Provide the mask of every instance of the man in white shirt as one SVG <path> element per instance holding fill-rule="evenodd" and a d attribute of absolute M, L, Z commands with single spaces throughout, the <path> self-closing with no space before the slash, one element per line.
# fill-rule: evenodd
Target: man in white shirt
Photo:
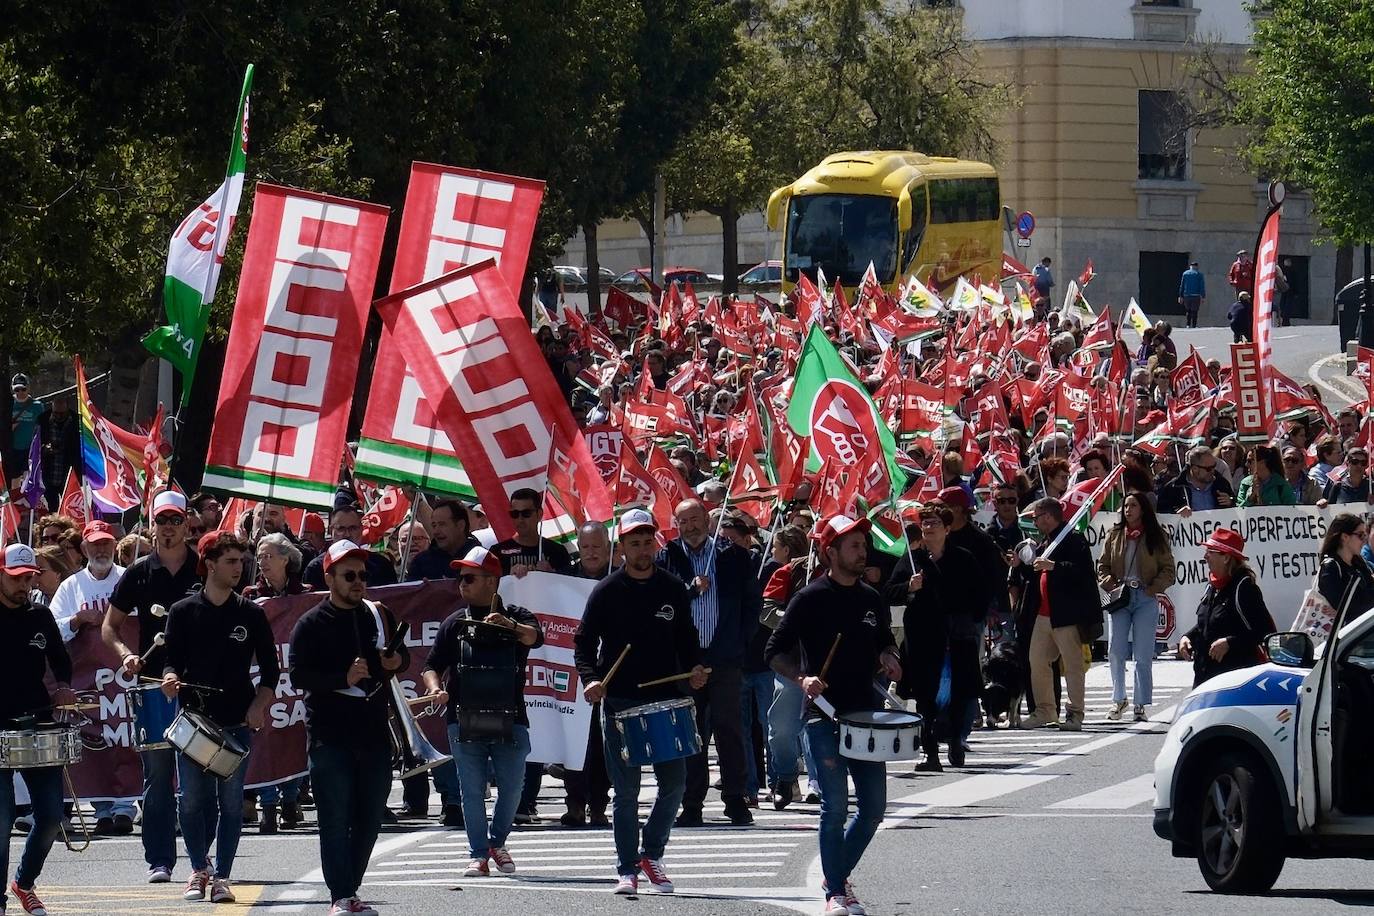
<path fill-rule="evenodd" d="M 70 642 L 80 630 L 92 626 L 99 627 L 104 618 L 111 594 L 125 569 L 114 564 L 116 540 L 112 527 L 107 522 L 96 520 L 88 523 L 83 530 L 82 551 L 87 561 L 86 566 L 63 581 L 54 594 L 50 604 L 53 615 L 64 641 Z M 95 832 L 99 835 L 127 835 L 133 832 L 134 804 L 126 801 L 95 801 L 94 806 L 97 820 Z"/>

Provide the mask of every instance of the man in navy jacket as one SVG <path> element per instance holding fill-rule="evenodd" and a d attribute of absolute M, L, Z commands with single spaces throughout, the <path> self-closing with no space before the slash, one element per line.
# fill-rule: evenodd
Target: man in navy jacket
<path fill-rule="evenodd" d="M 708 783 L 707 744 L 714 733 L 720 765 L 725 814 L 735 826 L 754 823 L 744 794 L 747 774 L 745 739 L 741 725 L 742 666 L 749 641 L 757 627 L 762 607 L 761 590 L 747 552 L 714 535 L 703 502 L 690 498 L 677 506 L 674 514 L 680 537 L 668 543 L 656 558 L 657 564 L 682 580 L 692 593 L 692 612 L 703 651 L 702 663 L 712 671 L 707 686 L 693 692 L 703 751 L 688 760 L 687 785 L 678 826 L 700 826 Z"/>

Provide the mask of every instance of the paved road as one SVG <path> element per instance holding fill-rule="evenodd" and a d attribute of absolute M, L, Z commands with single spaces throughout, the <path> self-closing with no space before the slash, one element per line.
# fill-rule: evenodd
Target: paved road
<path fill-rule="evenodd" d="M 977 731 L 967 768 L 938 775 L 914 775 L 909 764 L 890 764 L 888 818 L 854 878 L 861 895 L 877 914 L 1071 914 L 1187 912 L 1254 914 L 1326 913 L 1374 904 L 1369 866 L 1348 861 L 1289 862 L 1275 892 L 1265 897 L 1225 898 L 1208 893 L 1193 861 L 1175 860 L 1151 831 L 1152 766 L 1172 705 L 1185 694 L 1192 675 L 1184 663 L 1160 661 L 1153 721 L 1139 724 L 1105 722 L 1110 689 L 1105 665 L 1089 671 L 1088 727 L 1081 733 Z M 527 916 L 531 913 L 740 914 L 819 913 L 820 905 L 815 837 L 816 806 L 796 805 L 781 813 L 765 808 L 754 828 L 711 827 L 675 831 L 665 863 L 681 891 L 676 897 L 612 898 L 612 842 L 608 831 L 569 831 L 547 826 L 518 830 L 509 845 L 521 871 L 515 878 L 462 879 L 466 849 L 461 833 L 437 828 L 388 830 L 377 849 L 363 893 L 386 914 L 424 914 L 462 909 L 490 916 Z M 142 885 L 143 864 L 138 838 L 98 840 L 83 856 L 57 849 L 39 886 L 54 916 L 121 913 L 187 913 L 179 887 Z M 270 907 L 271 913 L 323 913 L 325 905 L 313 829 L 294 836 L 245 837 L 236 869 L 240 906 Z M 559 785 L 551 782 L 543 810 L 557 812 Z"/>

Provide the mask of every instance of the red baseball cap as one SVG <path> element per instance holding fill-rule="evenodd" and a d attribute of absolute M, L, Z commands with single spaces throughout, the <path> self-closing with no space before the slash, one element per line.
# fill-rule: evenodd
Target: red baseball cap
<path fill-rule="evenodd" d="M 822 554 L 836 540 L 844 535 L 856 530 L 866 533 L 871 530 L 871 522 L 866 518 L 852 519 L 843 515 L 834 515 L 822 522 L 813 534 L 819 541 Z"/>
<path fill-rule="evenodd" d="M 937 498 L 949 506 L 967 509 L 972 506 L 967 491 L 961 486 L 950 486 L 942 489 L 938 492 Z"/>
<path fill-rule="evenodd" d="M 366 561 L 369 555 L 370 551 L 357 545 L 353 542 L 348 540 L 334 541 L 326 550 L 322 562 L 323 571 L 327 572 L 336 563 L 347 558 L 357 558 Z"/>
<path fill-rule="evenodd" d="M 323 535 L 325 531 L 325 526 L 323 518 L 316 513 L 312 512 L 307 512 L 304 516 L 302 524 L 302 533 L 313 532 Z"/>
<path fill-rule="evenodd" d="M 1209 549 L 1232 556 L 1241 560 L 1246 560 L 1244 552 L 1245 540 L 1238 532 L 1229 528 L 1217 528 L 1204 543 L 1204 548 Z"/>
<path fill-rule="evenodd" d="M 116 540 L 112 527 L 106 522 L 99 520 L 93 520 L 84 526 L 82 534 L 83 542 L 93 542 L 107 540 L 112 541 Z"/>
<path fill-rule="evenodd" d="M 450 565 L 453 569 L 467 568 L 488 574 L 499 578 L 502 574 L 502 565 L 499 557 L 484 547 L 479 546 L 473 548 L 462 558 L 452 561 Z"/>

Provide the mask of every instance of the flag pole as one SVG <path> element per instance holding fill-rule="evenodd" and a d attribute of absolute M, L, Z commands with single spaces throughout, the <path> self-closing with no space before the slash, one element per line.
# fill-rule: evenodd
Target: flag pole
<path fill-rule="evenodd" d="M 411 546 L 413 542 L 413 531 L 419 501 L 425 500 L 424 494 L 417 487 L 416 498 L 411 501 L 406 524 L 407 536 L 406 543 L 401 556 L 400 569 L 403 582 L 408 570 L 408 562 L 411 552 Z"/>

